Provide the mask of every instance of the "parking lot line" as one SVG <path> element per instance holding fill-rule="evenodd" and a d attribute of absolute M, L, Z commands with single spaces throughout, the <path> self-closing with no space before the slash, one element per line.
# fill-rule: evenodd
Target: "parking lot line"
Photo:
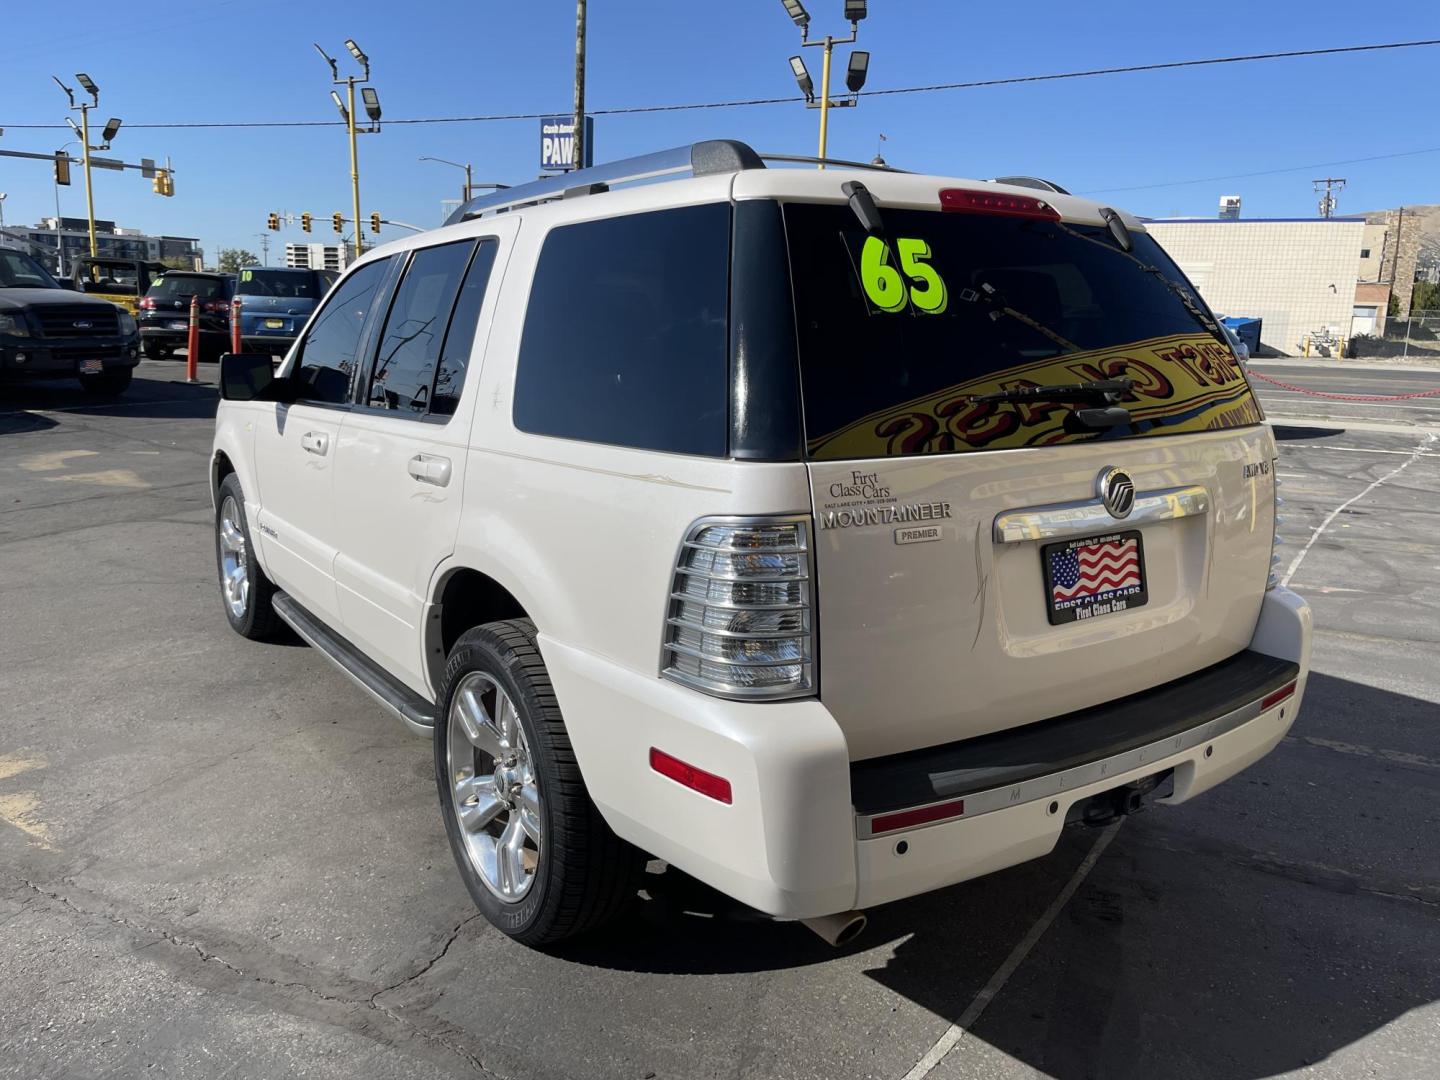
<path fill-rule="evenodd" d="M 943 1060 L 973 1026 L 1033 949 L 1091 871 L 1126 819 L 1121 818 L 1104 828 L 1093 847 L 1049 906 L 1007 957 L 961 1015 L 904 1076 L 903 1080 L 922 1080 Z"/>
<path fill-rule="evenodd" d="M 1292 561 L 1280 581 L 1281 586 L 1288 585 L 1304 559 L 1319 537 L 1340 513 L 1402 472 L 1425 454 L 1425 450 L 1436 441 L 1437 436 L 1433 432 L 1426 437 L 1426 441 L 1414 448 L 1405 461 L 1383 476 L 1372 482 L 1358 493 L 1332 509 L 1315 529 L 1305 544 Z"/>

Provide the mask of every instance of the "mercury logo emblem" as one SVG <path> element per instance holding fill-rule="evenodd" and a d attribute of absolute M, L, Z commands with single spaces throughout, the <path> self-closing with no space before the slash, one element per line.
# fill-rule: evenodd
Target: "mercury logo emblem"
<path fill-rule="evenodd" d="M 1119 468 L 1108 467 L 1099 474 L 1096 483 L 1096 493 L 1111 516 L 1120 519 L 1127 517 L 1133 508 L 1135 499 L 1134 483 L 1129 475 Z"/>

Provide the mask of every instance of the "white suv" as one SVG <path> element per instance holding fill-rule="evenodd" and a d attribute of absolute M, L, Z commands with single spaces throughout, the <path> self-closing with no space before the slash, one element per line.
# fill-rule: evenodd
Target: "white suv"
<path fill-rule="evenodd" d="M 1055 189 L 840 167 L 772 168 L 744 144 L 712 141 L 507 190 L 464 206 L 444 228 L 370 251 L 339 280 L 276 372 L 268 357 L 225 357 L 212 469 L 220 576 L 227 618 L 246 637 L 267 637 L 289 623 L 414 731 L 432 737 L 442 814 L 462 877 L 480 908 L 506 934 L 539 945 L 600 925 L 632 895 L 647 852 L 774 917 L 806 920 L 834 940 L 857 932 L 863 908 L 949 885 L 1049 852 L 1066 823 L 1106 821 L 1148 802 L 1179 803 L 1230 777 L 1274 748 L 1295 718 L 1308 671 L 1309 609 L 1271 577 L 1276 516 L 1273 436 L 1215 320 L 1139 220 Z"/>

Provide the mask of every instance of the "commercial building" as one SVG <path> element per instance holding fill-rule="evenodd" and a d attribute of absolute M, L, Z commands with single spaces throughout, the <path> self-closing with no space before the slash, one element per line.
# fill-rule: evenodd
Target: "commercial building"
<path fill-rule="evenodd" d="M 90 254 L 88 223 L 84 218 L 50 217 L 33 226 L 8 226 L 3 230 L 10 246 L 22 247 L 54 273 L 67 274 L 75 258 L 82 258 Z M 153 236 L 136 229 L 119 227 L 114 221 L 96 219 L 96 249 L 98 255 L 159 261 L 184 262 L 188 268 L 198 267 L 204 258 L 197 238 L 162 235 Z"/>
<path fill-rule="evenodd" d="M 287 243 L 285 250 L 285 266 L 290 267 L 333 270 L 338 271 L 345 269 L 349 262 L 348 247 L 342 244 L 309 243 L 305 244 Z"/>
<path fill-rule="evenodd" d="M 1262 318 L 1262 346 L 1286 354 L 1304 354 L 1309 340 L 1322 339 L 1347 340 L 1352 334 L 1359 303 L 1357 289 L 1368 226 L 1364 216 L 1303 219 L 1245 219 L 1236 217 L 1146 221 L 1147 229 L 1179 265 L 1217 315 Z M 1372 320 L 1364 332 L 1375 332 L 1374 321 L 1383 318 L 1384 304 L 1366 314 Z M 1375 307 L 1367 297 L 1363 307 Z"/>

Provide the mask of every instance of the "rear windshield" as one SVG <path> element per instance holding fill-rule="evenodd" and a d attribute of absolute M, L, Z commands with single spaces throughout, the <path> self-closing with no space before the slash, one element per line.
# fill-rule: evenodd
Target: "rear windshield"
<path fill-rule="evenodd" d="M 796 308 L 807 447 L 813 459 L 839 459 L 960 452 L 1220 429 L 1258 423 L 1262 417 L 1232 351 L 1207 326 L 1215 325 L 1168 256 L 1149 236 L 1136 232 L 1128 254 L 1105 228 L 1008 217 L 881 208 L 887 239 L 868 238 L 847 206 L 791 204 L 784 209 Z M 1131 413 L 1131 424 L 1098 432 L 1065 430 L 1066 413 L 1102 402 L 973 401 L 977 395 L 1027 386 L 1048 386 L 1121 377 L 1135 379 L 1135 386 L 1118 404 Z"/>
<path fill-rule="evenodd" d="M 203 299 L 224 296 L 223 280 L 214 277 L 169 273 L 157 281 L 147 290 L 147 295 L 152 297 L 189 296 L 194 295 Z"/>
<path fill-rule="evenodd" d="M 310 270 L 285 271 L 281 270 L 241 269 L 236 292 L 243 295 L 290 298 L 318 299 L 323 293 L 316 271 Z"/>

